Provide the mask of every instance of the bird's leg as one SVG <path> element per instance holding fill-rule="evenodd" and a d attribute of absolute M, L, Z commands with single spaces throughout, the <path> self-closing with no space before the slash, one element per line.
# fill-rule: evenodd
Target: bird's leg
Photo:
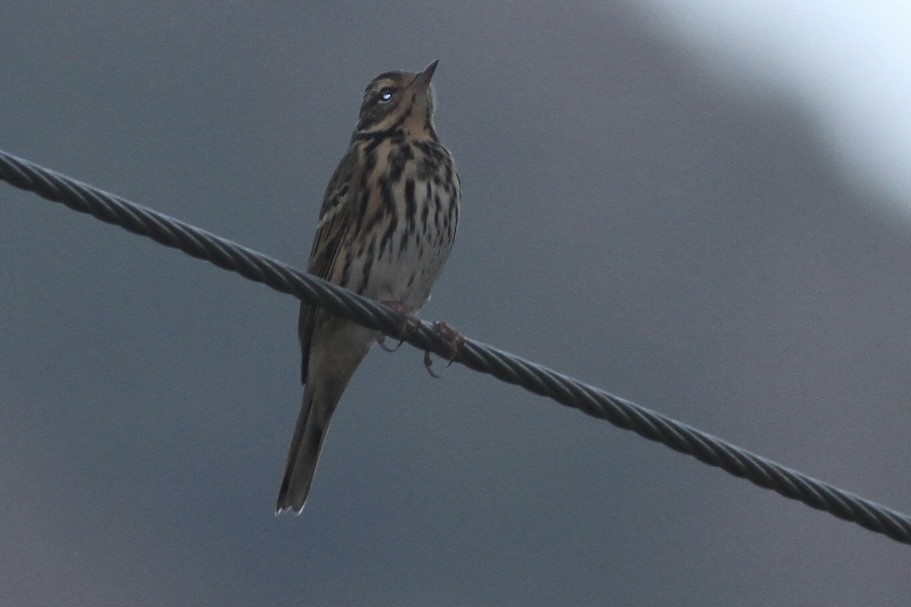
<path fill-rule="evenodd" d="M 435 329 L 445 338 L 449 341 L 451 352 L 446 366 L 449 367 L 458 355 L 465 341 L 464 336 L 456 329 L 444 321 L 436 321 L 434 324 Z"/>
<path fill-rule="evenodd" d="M 420 322 L 420 320 L 416 314 L 400 302 L 396 301 L 380 301 L 385 305 L 401 315 L 402 319 L 401 332 L 406 334 L 416 329 Z M 395 352 L 404 342 L 401 338 L 393 348 L 385 345 L 386 335 L 381 335 L 377 338 L 377 342 L 384 351 L 389 352 Z"/>
<path fill-rule="evenodd" d="M 432 368 L 433 362 L 431 356 L 430 350 L 424 350 L 424 357 L 423 361 L 426 369 L 429 374 L 434 378 L 438 379 L 440 376 L 435 373 Z"/>
<path fill-rule="evenodd" d="M 446 366 L 449 367 L 457 356 L 465 340 L 461 333 L 449 324 L 442 321 L 436 321 L 433 326 L 441 336 L 449 342 L 450 350 L 450 356 Z M 425 351 L 424 360 L 425 367 L 430 375 L 436 378 L 440 377 L 432 370 L 432 359 L 429 351 Z"/>
<path fill-rule="evenodd" d="M 437 331 L 448 343 L 450 347 L 450 355 L 446 367 L 450 366 L 457 356 L 464 342 L 464 338 L 459 331 L 444 321 L 436 321 L 433 326 Z M 409 308 L 397 301 L 380 301 L 401 315 L 402 319 L 401 332 L 405 334 L 415 331 L 420 324 L 420 318 Z M 440 378 L 432 369 L 433 362 L 430 351 L 425 349 L 423 362 L 429 374 L 435 378 Z M 392 352 L 398 349 L 404 342 L 400 339 L 394 348 L 385 345 L 386 335 L 381 335 L 377 338 L 377 342 L 384 351 Z"/>

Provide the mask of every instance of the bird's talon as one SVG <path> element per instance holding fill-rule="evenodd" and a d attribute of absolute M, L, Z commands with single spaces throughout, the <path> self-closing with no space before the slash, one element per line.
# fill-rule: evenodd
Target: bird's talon
<path fill-rule="evenodd" d="M 465 340 L 459 331 L 444 321 L 436 321 L 434 324 L 435 329 L 449 342 L 450 348 L 450 356 L 447 363 L 447 369 L 454 362 L 464 344 Z"/>
<path fill-rule="evenodd" d="M 410 334 L 417 330 L 421 322 L 419 317 L 415 314 L 411 312 L 403 313 L 402 330 L 403 334 Z"/>
<path fill-rule="evenodd" d="M 434 378 L 440 379 L 438 375 L 432 370 L 432 365 L 433 363 L 430 351 L 424 351 L 424 363 L 425 367 L 430 375 Z"/>
<path fill-rule="evenodd" d="M 421 322 L 419 317 L 412 311 L 400 302 L 396 301 L 383 300 L 382 303 L 397 313 L 401 316 L 400 333 L 407 335 L 412 333 L 417 329 Z"/>
<path fill-rule="evenodd" d="M 378 336 L 376 341 L 380 348 L 387 352 L 393 352 L 397 351 L 404 342 L 403 340 L 399 340 L 397 344 L 392 347 L 385 345 L 385 342 L 388 336 L 382 335 Z"/>

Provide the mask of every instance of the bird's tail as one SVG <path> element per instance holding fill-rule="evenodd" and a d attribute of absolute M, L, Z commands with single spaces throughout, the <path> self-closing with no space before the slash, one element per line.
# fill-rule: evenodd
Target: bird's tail
<path fill-rule="evenodd" d="M 322 385 L 314 380 L 306 385 L 301 409 L 290 447 L 284 475 L 278 497 L 276 509 L 277 514 L 289 509 L 298 514 L 303 510 L 318 462 L 322 444 L 329 426 L 330 419 L 341 396 L 345 386 Z"/>

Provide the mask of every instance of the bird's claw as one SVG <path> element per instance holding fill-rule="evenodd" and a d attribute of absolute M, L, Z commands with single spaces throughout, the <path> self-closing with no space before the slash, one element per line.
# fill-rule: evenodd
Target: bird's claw
<path fill-rule="evenodd" d="M 465 340 L 461 333 L 450 325 L 442 321 L 437 321 L 433 323 L 435 329 L 448 343 L 450 347 L 450 355 L 447 362 L 447 368 L 454 362 Z M 401 316 L 401 334 L 407 335 L 417 330 L 421 324 L 421 320 L 413 311 L 397 301 L 383 301 L 381 302 L 396 312 Z M 388 336 L 378 335 L 377 342 L 384 351 L 392 352 L 398 349 L 404 342 L 401 338 L 395 347 L 390 347 L 384 344 Z M 440 378 L 432 369 L 433 362 L 430 350 L 424 352 L 424 365 L 430 375 L 435 378 Z"/>
<path fill-rule="evenodd" d="M 433 326 L 441 336 L 448 341 L 450 348 L 450 356 L 447 362 L 447 368 L 452 364 L 458 355 L 465 340 L 461 333 L 450 325 L 442 321 L 436 321 Z M 430 351 L 425 351 L 424 356 L 424 364 L 429 374 L 435 378 L 439 377 L 432 369 L 432 360 Z"/>
<path fill-rule="evenodd" d="M 400 315 L 401 319 L 401 333 L 406 334 L 413 332 L 420 326 L 421 320 L 412 309 L 397 301 L 382 301 L 382 303 Z"/>
<path fill-rule="evenodd" d="M 400 332 L 406 335 L 416 330 L 421 321 L 417 315 L 398 301 L 382 301 L 383 304 L 390 308 L 401 316 Z M 401 338 L 394 347 L 385 346 L 386 335 L 381 335 L 377 338 L 377 342 L 382 349 L 387 352 L 394 352 L 405 342 Z"/>
<path fill-rule="evenodd" d="M 456 329 L 444 321 L 436 321 L 434 324 L 435 329 L 449 342 L 450 348 L 450 356 L 447 362 L 447 367 L 451 365 L 458 355 L 465 341 L 464 336 Z"/>
<path fill-rule="evenodd" d="M 433 362 L 430 351 L 426 350 L 424 353 L 424 357 L 423 361 L 426 369 L 429 374 L 434 378 L 439 379 L 440 376 L 434 372 L 432 368 Z"/>
<path fill-rule="evenodd" d="M 380 348 L 387 352 L 396 352 L 405 341 L 400 339 L 396 345 L 391 347 L 384 344 L 388 336 L 382 335 L 382 334 L 377 337 L 376 341 Z"/>

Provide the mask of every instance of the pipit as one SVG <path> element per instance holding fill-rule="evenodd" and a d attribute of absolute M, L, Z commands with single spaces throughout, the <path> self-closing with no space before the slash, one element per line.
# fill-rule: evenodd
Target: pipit
<path fill-rule="evenodd" d="M 365 296 L 388 304 L 403 314 L 413 316 L 428 300 L 433 284 L 449 254 L 456 234 L 461 190 L 460 181 L 450 152 L 440 143 L 432 122 L 433 104 L 431 81 L 437 61 L 419 73 L 389 72 L 377 76 L 366 88 L 357 124 L 348 149 L 334 173 L 326 189 L 307 271 Z M 331 417 L 354 371 L 380 336 L 376 332 L 302 302 L 298 327 L 302 356 L 303 402 L 291 444 L 277 503 L 277 513 L 290 509 L 300 514 L 306 502 Z"/>

